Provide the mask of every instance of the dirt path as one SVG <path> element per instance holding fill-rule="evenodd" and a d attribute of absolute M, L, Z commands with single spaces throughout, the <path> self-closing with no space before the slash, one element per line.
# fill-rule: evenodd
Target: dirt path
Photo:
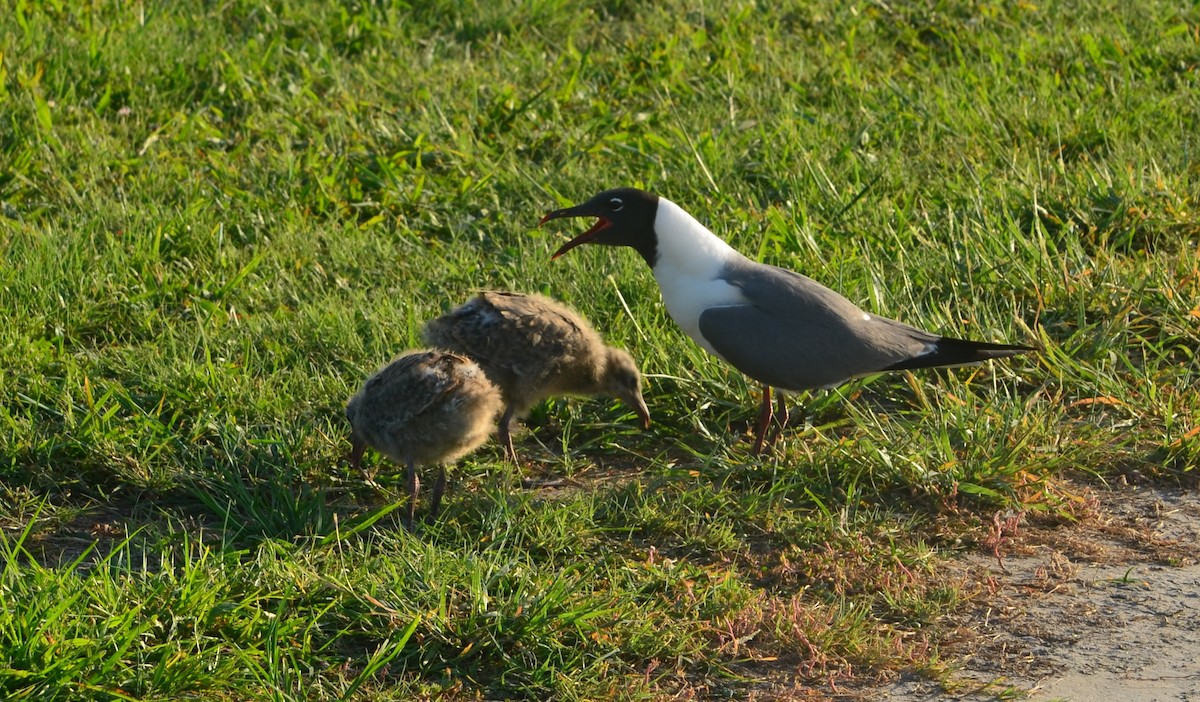
<path fill-rule="evenodd" d="M 995 558 L 973 555 L 957 563 L 962 575 L 980 587 L 974 605 L 954 622 L 962 638 L 943 648 L 945 658 L 958 666 L 946 685 L 914 678 L 901 680 L 878 691 L 868 699 L 913 702 L 949 699 L 971 700 L 1012 699 L 1093 701 L 1118 700 L 1133 702 L 1200 701 L 1200 501 L 1200 493 L 1128 486 L 1098 495 L 1097 517 L 1074 527 L 1022 527 L 1001 542 L 1002 566 Z"/>

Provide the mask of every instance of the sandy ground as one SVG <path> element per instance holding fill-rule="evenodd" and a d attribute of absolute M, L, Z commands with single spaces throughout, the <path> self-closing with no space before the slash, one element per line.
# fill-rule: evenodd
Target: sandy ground
<path fill-rule="evenodd" d="M 942 649 L 945 660 L 954 662 L 955 672 L 943 683 L 910 677 L 876 690 L 866 699 L 912 702 L 952 699 L 975 701 L 1001 699 L 1153 702 L 1200 701 L 1200 502 L 1198 492 L 1125 486 L 1098 495 L 1097 516 L 1081 525 L 1046 528 L 1017 526 L 999 543 L 1000 564 L 994 556 L 972 555 L 957 562 L 967 580 L 979 584 L 981 596 L 953 622 L 962 637 Z"/>

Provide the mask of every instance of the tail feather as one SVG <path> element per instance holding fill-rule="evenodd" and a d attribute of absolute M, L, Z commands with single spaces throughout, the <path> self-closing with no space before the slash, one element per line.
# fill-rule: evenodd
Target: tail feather
<path fill-rule="evenodd" d="M 1040 350 L 1031 346 L 999 344 L 963 340 L 946 337 L 941 337 L 933 344 L 934 348 L 929 352 L 905 360 L 888 367 L 884 370 L 896 370 L 969 365 L 992 359 L 1004 358 Z"/>

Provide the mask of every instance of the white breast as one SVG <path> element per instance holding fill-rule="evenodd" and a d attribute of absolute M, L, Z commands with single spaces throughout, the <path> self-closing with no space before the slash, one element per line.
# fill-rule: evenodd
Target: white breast
<path fill-rule="evenodd" d="M 669 314 L 682 329 L 705 350 L 719 356 L 700 334 L 699 316 L 708 307 L 745 303 L 746 299 L 738 289 L 718 277 L 727 261 L 742 257 L 739 253 L 711 232 L 678 206 L 666 199 L 660 197 L 655 221 L 658 249 L 658 257 L 653 271 Z"/>

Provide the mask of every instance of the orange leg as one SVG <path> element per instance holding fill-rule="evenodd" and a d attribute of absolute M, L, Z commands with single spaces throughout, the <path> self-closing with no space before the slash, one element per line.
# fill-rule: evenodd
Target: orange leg
<path fill-rule="evenodd" d="M 763 397 L 756 429 L 756 437 L 753 452 L 756 456 L 761 452 L 766 434 L 767 428 L 771 421 L 773 416 L 771 401 L 771 387 L 763 384 Z"/>
<path fill-rule="evenodd" d="M 779 438 L 782 432 L 787 426 L 790 420 L 790 414 L 785 395 L 781 392 L 776 394 L 776 416 L 778 420 L 776 427 L 767 443 L 770 445 L 774 444 Z"/>

